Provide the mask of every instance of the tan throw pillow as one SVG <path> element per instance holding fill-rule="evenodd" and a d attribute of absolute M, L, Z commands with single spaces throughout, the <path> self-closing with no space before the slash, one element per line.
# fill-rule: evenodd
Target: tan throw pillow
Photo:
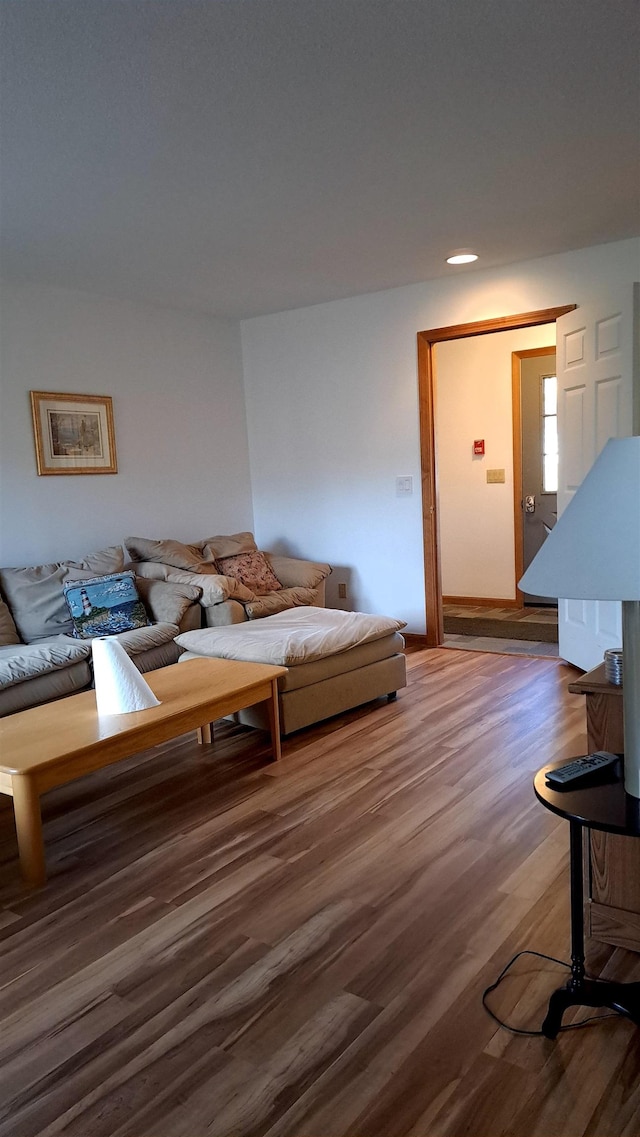
<path fill-rule="evenodd" d="M 252 532 L 246 531 L 226 536 L 218 536 L 205 538 L 202 543 L 206 553 L 214 560 L 230 557 L 243 553 L 258 551 Z"/>
<path fill-rule="evenodd" d="M 216 568 L 212 557 L 208 555 L 200 545 L 187 545 L 175 540 L 169 539 L 158 540 L 135 537 L 126 537 L 124 543 L 133 562 L 155 562 L 169 565 L 182 570 L 200 573 L 216 573 Z"/>
<path fill-rule="evenodd" d="M 217 559 L 218 570 L 222 575 L 234 578 L 250 589 L 259 597 L 281 589 L 281 583 L 275 575 L 262 552 L 254 551 Z"/>
<path fill-rule="evenodd" d="M 281 581 L 284 588 L 293 587 L 301 587 L 315 589 L 332 571 L 331 566 L 324 563 L 315 562 L 268 553 L 266 555 L 273 571 Z"/>

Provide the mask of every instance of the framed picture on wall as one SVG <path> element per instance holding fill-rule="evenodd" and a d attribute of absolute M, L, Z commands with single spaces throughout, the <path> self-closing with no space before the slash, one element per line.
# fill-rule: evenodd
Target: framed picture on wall
<path fill-rule="evenodd" d="M 30 391 L 38 475 L 105 474 L 117 474 L 112 398 L 107 396 Z"/>

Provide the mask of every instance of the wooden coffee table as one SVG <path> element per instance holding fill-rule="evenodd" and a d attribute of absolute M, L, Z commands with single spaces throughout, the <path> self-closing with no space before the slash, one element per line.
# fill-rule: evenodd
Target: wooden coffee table
<path fill-rule="evenodd" d="M 45 883 L 46 873 L 40 802 L 41 793 L 195 729 L 200 742 L 212 742 L 212 722 L 257 703 L 268 702 L 273 758 L 281 758 L 277 680 L 286 671 L 284 667 L 200 657 L 144 674 L 146 680 L 160 702 L 160 706 L 120 715 L 98 716 L 94 691 L 87 691 L 17 713 L 0 720 L 0 792 L 13 798 L 21 870 L 26 883 L 34 887 Z"/>

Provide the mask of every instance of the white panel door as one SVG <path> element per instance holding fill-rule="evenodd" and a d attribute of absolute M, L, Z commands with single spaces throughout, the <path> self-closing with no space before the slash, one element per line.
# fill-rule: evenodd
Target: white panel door
<path fill-rule="evenodd" d="M 638 383 L 637 367 L 638 307 L 639 286 L 621 288 L 619 295 L 604 296 L 599 304 L 582 306 L 558 319 L 556 326 L 557 354 L 559 457 L 558 518 L 562 513 L 609 437 L 624 437 L 633 433 L 633 392 Z M 561 657 L 588 671 L 601 663 L 605 649 L 622 647 L 621 607 L 618 603 L 559 599 L 559 651 Z"/>

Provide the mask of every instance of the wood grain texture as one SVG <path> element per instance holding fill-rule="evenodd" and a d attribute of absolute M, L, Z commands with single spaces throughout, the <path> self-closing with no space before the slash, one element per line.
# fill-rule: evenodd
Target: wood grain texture
<path fill-rule="evenodd" d="M 91 690 L 18 712 L 0 720 L 0 768 L 3 775 L 30 774 L 40 792 L 114 762 L 148 746 L 158 744 L 257 702 L 274 697 L 274 681 L 287 670 L 283 667 L 203 657 L 188 660 L 148 673 L 146 681 L 160 702 L 157 706 L 125 714 L 97 715 L 95 691 Z"/>
<path fill-rule="evenodd" d="M 589 843 L 590 855 L 585 878 L 586 894 L 591 896 L 589 923 L 591 935 L 608 943 L 640 952 L 640 843 L 618 835 L 591 831 Z M 585 695 L 587 747 L 590 752 L 605 749 L 620 754 L 624 749 L 623 706 L 622 688 L 611 684 L 606 680 L 604 663 L 570 683 L 570 692 Z"/>
<path fill-rule="evenodd" d="M 230 723 L 216 722 L 216 749 L 206 751 L 187 735 L 47 793 L 42 801 L 50 874 L 47 888 L 28 893 L 20 882 L 11 809 L 0 809 L 0 1009 L 0 1137 L 544 1137 L 636 1137 L 640 1130 L 640 1032 L 620 1017 L 562 1035 L 557 1042 L 512 1035 L 495 1024 L 481 1006 L 481 992 L 523 947 L 568 958 L 568 826 L 536 803 L 532 774 L 545 762 L 567 758 L 584 749 L 584 705 L 566 690 L 576 673 L 558 661 L 442 650 L 408 652 L 409 685 L 392 704 L 383 700 L 299 733 L 284 742 L 282 762 L 272 764 L 266 736 Z M 540 1027 L 550 992 L 566 977 L 559 966 L 525 955 L 492 999 L 494 1010 L 520 1027 Z M 591 942 L 587 964 L 595 974 L 640 980 L 639 956 Z"/>
<path fill-rule="evenodd" d="M 101 715 L 96 712 L 96 696 L 93 690 L 19 712 L 0 721 L 0 753 L 2 757 L 0 792 L 12 796 L 22 875 L 27 884 L 38 887 L 47 881 L 39 794 L 151 747 L 195 729 L 199 744 L 212 743 L 211 721 L 265 700 L 269 703 L 268 721 L 274 759 L 281 758 L 277 680 L 286 668 L 213 658 L 198 658 L 158 670 L 150 675 L 150 687 L 161 702 L 156 706 L 125 714 Z"/>

